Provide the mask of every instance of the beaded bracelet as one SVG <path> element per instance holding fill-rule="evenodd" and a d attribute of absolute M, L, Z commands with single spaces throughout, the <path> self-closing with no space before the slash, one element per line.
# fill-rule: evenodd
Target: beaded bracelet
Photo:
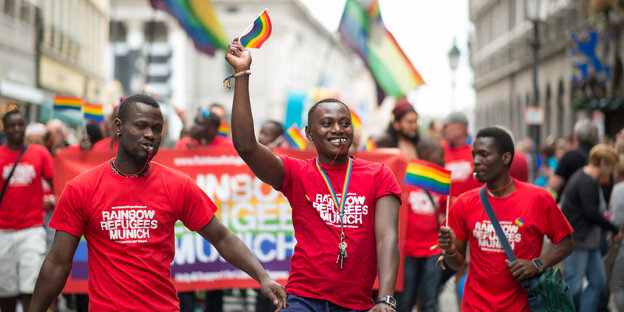
<path fill-rule="evenodd" d="M 223 82 L 223 86 L 225 87 L 226 91 L 229 91 L 232 77 L 233 78 L 240 77 L 246 75 L 250 75 L 252 71 L 248 70 L 244 70 L 246 71 L 241 71 L 234 74 L 226 78 Z"/>

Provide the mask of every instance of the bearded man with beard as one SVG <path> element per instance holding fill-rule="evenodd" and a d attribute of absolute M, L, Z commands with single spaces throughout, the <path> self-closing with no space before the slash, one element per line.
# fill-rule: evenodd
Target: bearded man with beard
<path fill-rule="evenodd" d="M 393 110 L 394 120 L 390 123 L 386 132 L 381 136 L 375 140 L 377 147 L 392 147 L 399 148 L 401 151 L 409 160 L 418 157 L 416 146 L 419 141 L 419 131 L 418 120 L 419 116 L 412 105 L 405 99 L 400 99 Z"/>

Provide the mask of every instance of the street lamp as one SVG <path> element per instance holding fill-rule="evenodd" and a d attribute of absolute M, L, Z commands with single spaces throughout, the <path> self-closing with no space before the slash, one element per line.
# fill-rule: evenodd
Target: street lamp
<path fill-rule="evenodd" d="M 454 38 L 453 43 L 453 45 L 448 54 L 449 61 L 451 70 L 452 70 L 452 78 L 451 111 L 455 110 L 454 109 L 455 88 L 456 82 L 456 69 L 457 71 L 460 55 L 460 51 L 457 46 L 456 44 L 456 40 Z"/>
<path fill-rule="evenodd" d="M 541 111 L 538 109 L 539 105 L 538 74 L 538 52 L 541 44 L 539 38 L 539 24 L 545 20 L 545 15 L 546 11 L 544 7 L 546 0 L 526 0 L 526 15 L 529 21 L 531 21 L 533 25 L 533 38 L 531 44 L 533 52 L 532 74 L 533 88 L 532 108 L 534 114 L 530 114 L 535 116 L 535 113 Z M 538 155 L 540 140 L 540 125 L 544 119 L 542 114 L 541 118 L 525 118 L 525 121 L 529 121 L 530 135 L 533 141 L 533 160 L 534 164 L 533 168 L 536 169 L 535 166 Z"/>

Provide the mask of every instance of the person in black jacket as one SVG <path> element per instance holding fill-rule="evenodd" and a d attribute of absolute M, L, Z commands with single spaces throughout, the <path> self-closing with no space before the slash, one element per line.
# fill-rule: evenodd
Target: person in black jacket
<path fill-rule="evenodd" d="M 611 175 L 617 160 L 617 154 L 613 148 L 604 144 L 599 144 L 592 148 L 589 154 L 589 161 L 587 165 L 578 170 L 571 176 L 563 194 L 561 204 L 562 210 L 574 230 L 573 236 L 575 243 L 575 249 L 564 261 L 564 278 L 571 290 L 577 311 L 596 311 L 599 297 L 607 291 L 606 275 L 600 251 L 600 241 L 601 229 L 609 230 L 614 234 L 612 239 L 617 240 L 622 236 L 617 227 L 604 218 L 607 206 L 598 181 Z M 588 285 L 586 289 L 582 291 L 583 277 L 587 277 Z"/>

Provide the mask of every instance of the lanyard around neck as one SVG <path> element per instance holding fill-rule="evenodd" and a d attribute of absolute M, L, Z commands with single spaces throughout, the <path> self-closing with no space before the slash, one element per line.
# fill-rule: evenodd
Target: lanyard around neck
<path fill-rule="evenodd" d="M 346 200 L 348 188 L 350 180 L 352 165 L 352 159 L 348 156 L 348 168 L 347 166 L 346 174 L 342 191 L 342 195 L 340 203 L 338 202 L 336 193 L 335 192 L 327 175 L 321 166 L 320 161 L 316 158 L 316 165 L 318 170 L 323 178 L 331 195 L 335 205 L 338 210 L 342 224 L 342 218 L 344 215 L 344 211 Z"/>

